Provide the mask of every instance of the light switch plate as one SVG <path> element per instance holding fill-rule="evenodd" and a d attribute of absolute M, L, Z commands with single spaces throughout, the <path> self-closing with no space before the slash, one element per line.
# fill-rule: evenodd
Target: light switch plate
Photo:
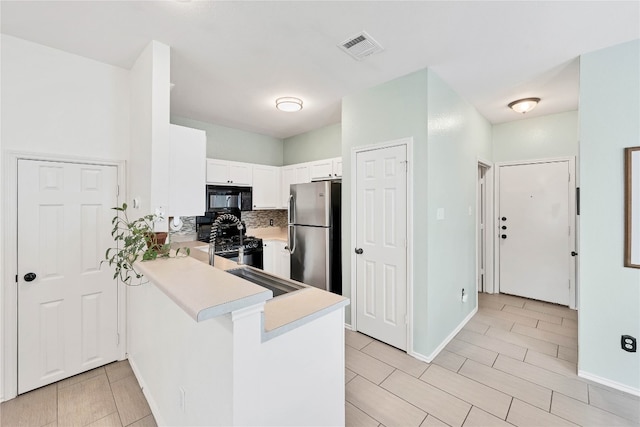
<path fill-rule="evenodd" d="M 436 214 L 436 219 L 439 220 L 444 220 L 445 216 L 445 209 L 443 208 L 438 208 Z"/>

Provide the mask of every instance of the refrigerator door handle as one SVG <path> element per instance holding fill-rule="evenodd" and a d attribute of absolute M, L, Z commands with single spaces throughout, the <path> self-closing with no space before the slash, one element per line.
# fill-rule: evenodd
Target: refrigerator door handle
<path fill-rule="evenodd" d="M 289 253 L 292 254 L 295 252 L 296 243 L 294 226 L 291 224 L 288 225 L 287 236 L 287 244 L 286 248 Z M 290 240 L 292 230 L 294 231 L 293 236 L 293 246 L 291 243 L 291 238 Z"/>
<path fill-rule="evenodd" d="M 295 209 L 292 209 L 292 206 L 295 201 L 294 196 L 290 193 L 288 200 L 287 210 L 288 224 L 293 224 L 294 222 L 292 215 L 295 213 Z"/>

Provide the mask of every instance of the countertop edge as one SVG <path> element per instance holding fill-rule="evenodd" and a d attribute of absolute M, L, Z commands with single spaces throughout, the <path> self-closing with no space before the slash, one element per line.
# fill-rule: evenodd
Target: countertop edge
<path fill-rule="evenodd" d="M 321 309 L 271 330 L 267 331 L 265 325 L 265 312 L 262 313 L 262 342 L 265 342 L 277 337 L 324 316 L 329 313 L 347 306 L 351 302 L 346 297 L 345 299 Z"/>

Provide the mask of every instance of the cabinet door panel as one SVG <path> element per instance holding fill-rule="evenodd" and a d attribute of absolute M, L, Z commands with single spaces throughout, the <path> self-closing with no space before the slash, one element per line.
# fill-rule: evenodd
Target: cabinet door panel
<path fill-rule="evenodd" d="M 325 179 L 329 179 L 333 177 L 333 164 L 331 158 L 326 160 L 316 161 L 311 164 L 311 168 L 310 175 L 312 180 Z"/>
<path fill-rule="evenodd" d="M 264 166 L 259 166 L 257 165 L 253 167 L 253 209 L 275 209 L 280 207 L 280 171 L 278 167 Z"/>
<path fill-rule="evenodd" d="M 207 183 L 215 183 L 228 184 L 229 178 L 229 163 L 225 161 L 215 160 L 211 159 L 207 159 L 207 175 L 206 177 Z"/>

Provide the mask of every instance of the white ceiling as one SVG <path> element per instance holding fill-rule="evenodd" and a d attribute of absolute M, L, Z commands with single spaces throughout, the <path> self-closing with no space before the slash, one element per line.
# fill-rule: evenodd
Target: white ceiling
<path fill-rule="evenodd" d="M 152 38 L 171 46 L 172 114 L 281 138 L 285 138 L 341 121 L 341 98 L 425 67 L 433 70 L 494 124 L 523 118 L 505 106 L 514 99 L 533 96 L 543 98 L 539 106 L 525 117 L 531 117 L 578 109 L 579 55 L 640 37 L 640 1 L 298 1 L 1 1 L 1 32 L 128 69 Z M 365 30 L 386 50 L 359 62 L 342 52 L 336 45 Z M 274 99 L 281 96 L 296 96 L 304 99 L 304 109 L 298 113 L 286 113 L 275 110 Z"/>

